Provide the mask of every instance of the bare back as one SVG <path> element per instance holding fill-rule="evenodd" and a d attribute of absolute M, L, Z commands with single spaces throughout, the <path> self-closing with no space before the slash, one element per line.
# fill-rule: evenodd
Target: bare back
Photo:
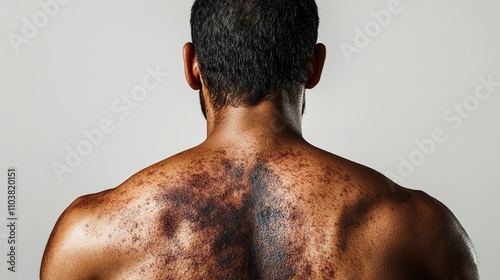
<path fill-rule="evenodd" d="M 67 211 L 66 218 L 62 217 L 58 224 L 72 224 L 71 231 L 55 230 L 49 244 L 64 236 L 71 240 L 85 240 L 86 245 L 78 252 L 94 256 L 79 263 L 90 271 L 86 279 L 431 279 L 432 267 L 421 260 L 432 250 L 426 243 L 435 242 L 438 232 L 422 229 L 422 225 L 440 220 L 441 205 L 423 193 L 408 190 L 392 184 L 381 175 L 369 169 L 309 146 L 304 145 L 296 147 L 280 147 L 267 152 L 242 151 L 237 149 L 207 149 L 200 147 L 184 152 L 140 172 L 118 188 L 98 194 L 80 198 Z M 53 257 L 49 248 L 43 260 Z"/>

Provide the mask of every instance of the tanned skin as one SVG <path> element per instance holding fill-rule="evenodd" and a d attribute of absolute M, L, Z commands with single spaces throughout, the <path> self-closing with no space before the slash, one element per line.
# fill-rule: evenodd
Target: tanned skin
<path fill-rule="evenodd" d="M 79 198 L 69 206 L 59 219 L 47 244 L 41 267 L 41 280 L 102 279 L 389 279 L 479 279 L 471 242 L 455 217 L 445 206 L 425 193 L 400 187 L 375 171 L 317 148 L 305 141 L 301 132 L 302 104 L 296 104 L 284 99 L 264 102 L 256 106 L 228 107 L 217 113 L 211 107 L 192 44 L 188 43 L 184 48 L 185 71 L 188 84 L 195 90 L 202 89 L 207 115 L 207 139 L 200 145 L 156 164 L 138 173 L 117 188 Z M 306 89 L 312 88 L 319 82 L 326 54 L 325 46 L 317 44 Z"/>

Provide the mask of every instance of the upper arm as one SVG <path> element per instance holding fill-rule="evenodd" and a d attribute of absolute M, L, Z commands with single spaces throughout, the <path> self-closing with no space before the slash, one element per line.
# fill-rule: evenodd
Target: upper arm
<path fill-rule="evenodd" d="M 77 279 L 91 279 L 94 275 L 94 261 L 93 250 L 88 241 L 85 230 L 85 214 L 73 205 L 77 204 L 77 200 L 65 210 L 58 220 L 53 230 L 46 246 L 41 265 L 40 276 L 41 280 L 53 280 L 62 279 L 66 280 Z"/>
<path fill-rule="evenodd" d="M 467 280 L 479 279 L 476 258 L 472 243 L 465 231 L 459 222 L 449 209 L 436 200 L 426 195 L 425 202 L 421 203 L 419 209 L 421 219 L 419 223 L 420 225 L 417 231 L 419 234 L 421 252 L 420 253 L 421 261 L 432 278 L 437 279 L 461 279 Z"/>

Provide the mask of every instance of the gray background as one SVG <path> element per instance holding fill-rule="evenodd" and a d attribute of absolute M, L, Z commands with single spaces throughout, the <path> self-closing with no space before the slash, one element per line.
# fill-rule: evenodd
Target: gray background
<path fill-rule="evenodd" d="M 19 182 L 18 197 L 18 265 L 16 274 L 8 273 L 5 261 L 0 266 L 0 279 L 36 279 L 43 250 L 51 230 L 59 214 L 78 196 L 115 187 L 139 170 L 203 141 L 205 133 L 204 120 L 199 109 L 197 92 L 191 91 L 184 81 L 181 52 L 182 45 L 190 40 L 188 20 L 191 1 L 180 0 L 106 1 L 72 1 L 59 7 L 59 11 L 15 52 L 8 34 L 22 34 L 23 16 L 30 20 L 42 10 L 36 1 L 1 0 L 0 7 L 0 168 L 5 186 L 7 167 L 18 167 Z M 402 10 L 361 49 L 348 60 L 340 47 L 342 43 L 354 45 L 355 27 L 363 29 L 374 21 L 371 11 L 386 9 L 389 1 L 322 1 L 318 2 L 321 17 L 320 40 L 328 46 L 328 56 L 322 83 L 308 94 L 308 107 L 304 122 L 304 135 L 309 141 L 325 149 L 388 174 L 397 174 L 401 156 L 407 159 L 419 149 L 415 141 L 430 138 L 435 128 L 442 128 L 447 139 L 420 162 L 411 175 L 399 178 L 404 186 L 423 190 L 445 203 L 456 215 L 468 232 L 476 248 L 483 279 L 500 279 L 500 273 L 497 269 L 499 245 L 499 147 L 500 87 L 486 100 L 480 101 L 468 117 L 448 121 L 442 115 L 473 95 L 481 76 L 500 82 L 499 2 L 492 0 L 466 1 L 399 1 Z M 66 146 L 74 148 L 85 139 L 81 131 L 96 129 L 104 118 L 112 119 L 115 129 L 74 169 L 59 180 L 52 167 L 53 162 L 65 163 Z M 170 76 L 123 120 L 109 108 L 122 94 L 129 95 L 147 74 L 146 68 L 158 66 Z M 1 225 L 6 221 L 6 187 L 1 187 L 0 196 Z M 0 253 L 6 255 L 6 226 L 0 226 Z"/>

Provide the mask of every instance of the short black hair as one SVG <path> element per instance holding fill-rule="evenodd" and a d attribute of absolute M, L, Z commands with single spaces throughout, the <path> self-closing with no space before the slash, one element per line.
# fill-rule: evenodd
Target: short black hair
<path fill-rule="evenodd" d="M 256 105 L 265 100 L 273 99 L 285 94 L 290 98 L 300 97 L 300 88 L 307 82 L 311 62 L 318 36 L 319 16 L 315 0 L 195 0 L 191 12 L 191 36 L 204 82 L 210 93 L 210 101 L 215 110 L 219 110 L 229 105 L 236 107 L 243 105 L 251 106 Z"/>

